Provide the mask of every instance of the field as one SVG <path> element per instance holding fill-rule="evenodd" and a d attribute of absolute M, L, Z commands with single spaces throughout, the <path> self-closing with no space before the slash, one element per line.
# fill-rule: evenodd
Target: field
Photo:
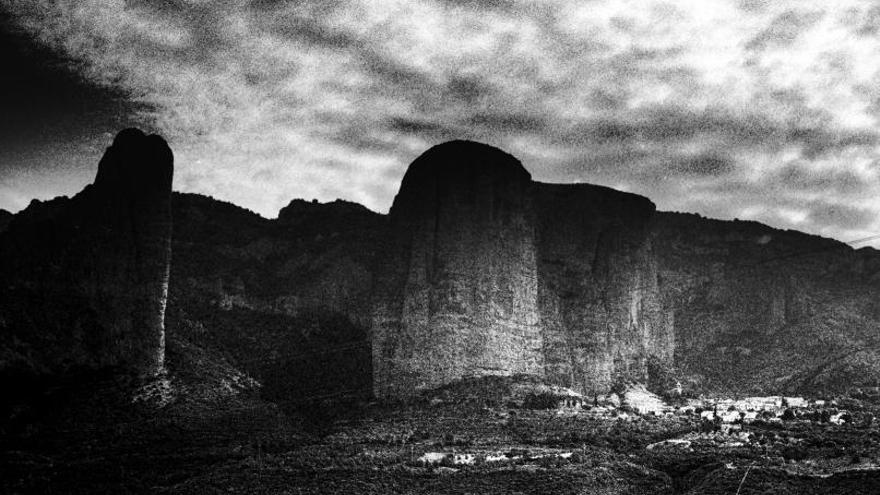
<path fill-rule="evenodd" d="M 869 419 L 875 410 L 871 404 L 859 404 L 852 423 L 837 425 L 806 421 L 756 422 L 734 432 L 716 432 L 695 416 L 608 418 L 595 419 L 581 413 L 502 407 L 492 401 L 426 400 L 408 404 L 316 403 L 286 409 L 244 393 L 212 401 L 177 401 L 162 407 L 132 402 L 116 387 L 75 392 L 50 391 L 4 424 L 0 455 L 0 493 L 372 493 L 553 493 L 557 494 L 654 493 L 879 493 L 880 483 L 880 428 Z M 456 464 L 452 456 L 433 464 L 418 461 L 426 452 L 473 456 L 473 464 Z"/>

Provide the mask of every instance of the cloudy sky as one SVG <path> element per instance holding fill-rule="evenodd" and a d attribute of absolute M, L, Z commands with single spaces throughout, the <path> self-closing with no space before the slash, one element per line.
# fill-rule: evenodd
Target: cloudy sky
<path fill-rule="evenodd" d="M 713 217 L 750 219 L 851 241 L 880 231 L 880 0 L 792 1 L 730 0 L 564 0 L 527 3 L 516 0 L 349 1 L 67 0 L 1 0 L 0 39 L 7 69 L 0 78 L 0 208 L 18 211 L 31 199 L 74 193 L 93 178 L 98 159 L 118 128 L 135 124 L 166 136 L 176 153 L 176 189 L 214 195 L 271 217 L 292 198 L 347 199 L 387 212 L 407 164 L 431 145 L 454 138 L 470 138 L 498 146 L 517 156 L 539 181 L 590 182 L 647 195 L 663 210 L 690 211 Z"/>

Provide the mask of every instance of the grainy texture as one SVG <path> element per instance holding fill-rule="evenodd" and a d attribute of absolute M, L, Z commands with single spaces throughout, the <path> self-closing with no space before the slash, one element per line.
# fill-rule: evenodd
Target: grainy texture
<path fill-rule="evenodd" d="M 698 388 L 728 393 L 841 393 L 857 386 L 874 386 L 880 369 L 880 307 L 877 296 L 880 285 L 880 258 L 873 248 L 854 249 L 838 241 L 791 231 L 781 231 L 755 222 L 710 220 L 693 214 L 660 213 L 655 223 L 654 240 L 667 305 L 674 310 L 675 363 Z"/>
<path fill-rule="evenodd" d="M 584 393 L 604 393 L 617 381 L 629 379 L 645 381 L 647 373 L 646 358 L 654 356 L 665 362 L 671 362 L 674 342 L 669 314 L 662 307 L 657 278 L 657 267 L 650 234 L 655 207 L 647 198 L 598 186 L 537 184 L 538 209 L 538 276 L 546 377 L 551 382 L 568 386 Z"/>
<path fill-rule="evenodd" d="M 13 214 L 6 210 L 0 209 L 0 234 L 6 229 L 8 225 L 11 221 L 13 217 Z"/>
<path fill-rule="evenodd" d="M 457 141 L 433 147 L 413 162 L 405 176 L 390 213 L 391 232 L 376 288 L 373 327 L 374 392 L 377 396 L 406 395 L 468 375 L 526 373 L 542 372 L 541 338 L 538 319 L 534 209 L 530 176 L 515 158 L 495 148 L 471 142 Z"/>
<path fill-rule="evenodd" d="M 595 186 L 534 184 L 518 160 L 492 147 L 466 142 L 451 142 L 431 149 L 411 164 L 390 213 L 391 233 L 376 288 L 373 328 L 374 393 L 378 396 L 403 396 L 469 375 L 531 373 L 585 392 L 607 392 L 616 379 L 644 379 L 649 355 L 669 362 L 672 356 L 671 323 L 661 304 L 650 231 L 654 206 L 648 199 Z"/>
<path fill-rule="evenodd" d="M 326 203 L 295 200 L 281 210 L 278 220 L 267 219 L 245 209 L 204 196 L 176 193 L 173 197 L 175 216 L 172 274 L 168 312 L 169 332 L 212 352 L 218 352 L 262 383 L 265 397 L 297 401 L 304 397 L 346 394 L 368 396 L 370 392 L 369 316 L 374 252 L 386 218 L 358 204 L 341 201 Z"/>
<path fill-rule="evenodd" d="M 164 316 L 169 278 L 171 227 L 171 187 L 173 171 L 173 154 L 160 136 L 147 136 L 135 128 L 120 132 L 101 160 L 95 182 L 71 199 L 59 198 L 43 203 L 36 201 L 15 217 L 0 237 L 0 302 L 0 332 L 3 336 L 1 368 L 2 372 L 53 373 L 79 368 L 117 367 L 136 374 L 151 375 L 162 367 L 164 355 Z"/>

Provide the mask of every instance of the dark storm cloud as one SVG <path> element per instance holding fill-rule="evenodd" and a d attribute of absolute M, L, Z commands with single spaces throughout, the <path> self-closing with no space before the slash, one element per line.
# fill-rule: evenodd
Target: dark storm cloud
<path fill-rule="evenodd" d="M 548 123 L 547 119 L 539 115 L 533 115 L 516 111 L 511 112 L 478 112 L 468 117 L 464 122 L 466 126 L 473 126 L 487 129 L 494 132 L 511 134 L 541 132 L 546 130 Z"/>
<path fill-rule="evenodd" d="M 880 42 L 871 20 L 880 15 L 875 1 L 853 0 L 839 2 L 730 0 L 544 2 L 437 0 L 423 2 L 267 1 L 206 2 L 191 0 L 108 2 L 101 0 L 46 0 L 36 10 L 25 3 L 16 12 L 33 35 L 82 62 L 84 78 L 119 87 L 154 110 L 144 113 L 170 138 L 180 159 L 179 184 L 242 204 L 269 216 L 293 196 L 326 199 L 325 194 L 340 194 L 378 210 L 387 209 L 407 162 L 440 140 L 466 138 L 490 142 L 516 155 L 538 180 L 595 182 L 648 195 L 662 208 L 771 220 L 782 227 L 815 229 L 840 237 L 858 237 L 865 209 L 880 214 L 877 190 Z"/>
<path fill-rule="evenodd" d="M 832 226 L 838 228 L 855 230 L 869 228 L 876 222 L 876 212 L 868 208 L 862 208 L 840 204 L 831 204 L 824 202 L 813 202 L 808 205 L 809 214 L 808 221 L 812 226 L 819 229 Z"/>
<path fill-rule="evenodd" d="M 453 98 L 468 103 L 473 103 L 495 92 L 493 88 L 480 78 L 473 76 L 452 76 L 446 86 L 447 93 Z"/>
<path fill-rule="evenodd" d="M 823 192 L 838 195 L 854 194 L 867 191 L 873 186 L 877 186 L 849 170 L 843 169 L 836 169 L 816 171 L 811 171 L 803 164 L 791 164 L 784 167 L 767 179 L 765 183 L 767 187 L 779 190 L 791 190 L 807 192 Z"/>
<path fill-rule="evenodd" d="M 318 46 L 324 48 L 343 50 L 348 49 L 359 49 L 364 47 L 366 42 L 347 30 L 334 28 L 326 25 L 319 19 L 295 13 L 289 13 L 281 15 L 275 15 L 271 13 L 270 15 L 260 17 L 263 25 L 269 32 L 302 42 L 309 46 Z"/>
<path fill-rule="evenodd" d="M 654 141 L 658 142 L 685 141 L 708 135 L 722 135 L 734 142 L 744 144 L 755 144 L 770 139 L 779 134 L 779 129 L 761 116 L 737 116 L 718 111 L 709 110 L 696 112 L 678 107 L 664 106 L 621 114 L 611 118 L 601 118 L 579 123 L 573 126 L 565 138 L 575 143 L 611 143 L 628 144 Z"/>
<path fill-rule="evenodd" d="M 792 141 L 802 144 L 807 158 L 815 158 L 831 152 L 855 147 L 872 146 L 876 145 L 880 140 L 878 133 L 873 131 L 852 131 L 830 127 L 799 127 L 790 130 L 787 137 Z"/>
<path fill-rule="evenodd" d="M 867 13 L 863 15 L 857 11 L 855 12 L 856 22 L 858 22 L 860 27 L 856 31 L 857 35 L 868 37 L 876 36 L 880 30 L 880 5 L 876 5 L 867 11 Z"/>
<path fill-rule="evenodd" d="M 746 46 L 750 49 L 760 50 L 772 45 L 786 45 L 795 42 L 800 35 L 808 28 L 812 26 L 822 18 L 824 14 L 820 11 L 788 10 L 779 15 L 772 20 L 769 26 L 748 42 Z"/>
<path fill-rule="evenodd" d="M 189 2 L 182 0 L 162 0 L 158 1 L 138 0 L 126 0 L 126 4 L 134 11 L 138 11 L 162 21 L 180 25 L 187 33 L 188 39 L 184 45 L 175 47 L 163 47 L 152 39 L 150 32 L 122 31 L 123 36 L 132 38 L 131 42 L 139 44 L 152 44 L 155 50 L 160 50 L 159 56 L 166 56 L 172 54 L 183 63 L 190 64 L 210 65 L 214 61 L 217 54 L 229 49 L 235 49 L 234 41 L 229 39 L 222 30 L 229 11 L 212 5 Z"/>
<path fill-rule="evenodd" d="M 713 152 L 692 157 L 688 157 L 682 160 L 673 162 L 668 169 L 689 175 L 702 176 L 718 176 L 727 174 L 733 171 L 736 167 L 736 161 L 728 157 Z"/>
<path fill-rule="evenodd" d="M 393 57 L 371 50 L 359 52 L 364 66 L 370 74 L 377 78 L 376 83 L 381 84 L 394 94 L 403 94 L 415 92 L 423 93 L 431 91 L 437 88 L 437 84 L 426 73 L 413 68 Z"/>
<path fill-rule="evenodd" d="M 513 11 L 517 7 L 518 3 L 516 0 L 439 0 L 439 3 L 451 7 L 460 8 L 462 7 L 477 10 Z"/>
<path fill-rule="evenodd" d="M 742 9 L 749 12 L 759 13 L 764 11 L 768 5 L 771 0 L 737 0 L 738 6 Z"/>
<path fill-rule="evenodd" d="M 14 24 L 5 9 L 0 5 L 0 116 L 0 207 L 13 211 L 23 208 L 34 198 L 49 199 L 56 195 L 73 195 L 94 177 L 94 165 L 115 132 L 125 127 L 148 125 L 140 116 L 152 110 L 148 105 L 132 101 L 128 92 L 91 81 L 81 75 L 81 62 L 67 57 L 33 41 L 30 36 Z"/>
<path fill-rule="evenodd" d="M 396 151 L 397 147 L 389 137 L 379 135 L 377 129 L 355 123 L 339 123 L 335 128 L 324 135 L 324 137 L 346 147 L 359 151 L 382 152 L 389 152 Z M 334 163 L 338 163 L 337 159 Z"/>
<path fill-rule="evenodd" d="M 439 122 L 413 119 L 406 117 L 392 117 L 383 124 L 385 128 L 394 133 L 400 133 L 406 135 L 417 136 L 429 142 L 449 140 L 461 135 L 462 131 L 458 128 L 447 126 Z"/>
<path fill-rule="evenodd" d="M 586 121 L 575 124 L 560 135 L 561 141 L 576 145 L 599 144 L 633 145 L 639 143 L 662 143 L 669 144 L 714 140 L 723 142 L 726 148 L 752 148 L 756 146 L 778 149 L 793 146 L 800 147 L 807 158 L 814 158 L 836 151 L 858 147 L 871 147 L 880 143 L 880 134 L 873 131 L 840 129 L 831 122 L 807 123 L 774 120 L 773 116 L 754 113 L 740 114 L 721 109 L 705 109 L 701 111 L 693 111 L 679 107 L 661 106 L 634 112 L 620 112 L 615 116 Z"/>

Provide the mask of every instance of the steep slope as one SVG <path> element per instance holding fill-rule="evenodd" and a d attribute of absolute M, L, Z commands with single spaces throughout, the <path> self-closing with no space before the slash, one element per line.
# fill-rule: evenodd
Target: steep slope
<path fill-rule="evenodd" d="M 262 383 L 264 396 L 296 402 L 314 397 L 370 394 L 370 367 L 368 329 L 369 300 L 374 252 L 384 224 L 383 217 L 357 204 L 338 201 L 325 204 L 295 200 L 280 212 L 278 220 L 270 220 L 233 205 L 195 194 L 175 194 L 174 259 L 168 309 L 169 332 L 225 357 Z"/>
<path fill-rule="evenodd" d="M 530 176 L 515 158 L 497 149 L 468 141 L 455 141 L 433 147 L 411 163 L 389 214 L 391 229 L 376 286 L 372 331 L 374 392 L 378 396 L 402 396 L 466 376 L 490 374 L 540 373 L 542 369 L 541 342 L 538 319 L 534 210 Z"/>
<path fill-rule="evenodd" d="M 661 303 L 650 229 L 655 206 L 645 198 L 591 185 L 556 185 L 535 183 L 516 159 L 497 149 L 476 143 L 455 141 L 431 148 L 410 165 L 390 213 L 390 233 L 377 274 L 373 321 L 373 361 L 374 393 L 383 398 L 404 396 L 462 378 L 489 375 L 529 374 L 588 393 L 607 392 L 615 382 L 631 379 L 646 380 L 649 357 L 665 362 L 672 360 L 671 325 Z"/>
<path fill-rule="evenodd" d="M 671 362 L 673 343 L 671 322 L 662 306 L 657 277 L 657 267 L 650 234 L 655 208 L 647 198 L 593 185 L 574 185 L 538 184 L 538 275 L 546 377 L 550 382 L 564 385 L 586 393 L 603 393 L 616 382 L 647 379 L 648 359 L 653 357 L 662 362 Z"/>
<path fill-rule="evenodd" d="M 61 197 L 44 203 L 37 201 L 15 216 L 0 238 L 0 331 L 2 336 L 1 373 L 55 374 L 73 370 L 111 367 L 141 375 L 152 375 L 162 367 L 164 355 L 164 318 L 170 261 L 172 152 L 160 136 L 147 136 L 134 128 L 119 133 L 101 161 L 94 183 L 72 198 Z"/>
<path fill-rule="evenodd" d="M 880 374 L 880 307 L 877 299 L 880 279 L 880 255 L 873 249 L 855 250 L 842 243 L 793 231 L 781 231 L 753 222 L 711 220 L 688 214 L 661 213 L 655 226 L 655 245 L 661 269 L 662 287 L 667 304 L 674 310 L 675 360 L 678 367 L 707 389 L 749 392 L 840 392 L 857 385 L 874 385 Z"/>
<path fill-rule="evenodd" d="M 601 393 L 624 381 L 649 382 L 677 375 L 701 391 L 756 393 L 833 392 L 877 384 L 880 373 L 880 255 L 873 249 L 854 250 L 842 243 L 750 222 L 724 222 L 687 214 L 659 213 L 648 199 L 598 186 L 535 183 L 517 158 L 480 143 L 456 141 L 431 148 L 410 165 L 389 215 L 380 215 L 354 203 L 293 200 L 273 221 L 236 206 L 194 194 L 170 194 L 173 155 L 160 138 L 129 129 L 120 133 L 102 160 L 95 182 L 73 198 L 34 203 L 10 220 L 0 212 L 0 364 L 0 372 L 48 373 L 111 367 L 147 376 L 162 368 L 166 328 L 169 347 L 188 373 L 209 361 L 238 377 L 232 365 L 261 381 L 265 397 L 290 402 L 345 396 L 403 397 L 462 378 L 523 373 L 588 394 Z"/>

